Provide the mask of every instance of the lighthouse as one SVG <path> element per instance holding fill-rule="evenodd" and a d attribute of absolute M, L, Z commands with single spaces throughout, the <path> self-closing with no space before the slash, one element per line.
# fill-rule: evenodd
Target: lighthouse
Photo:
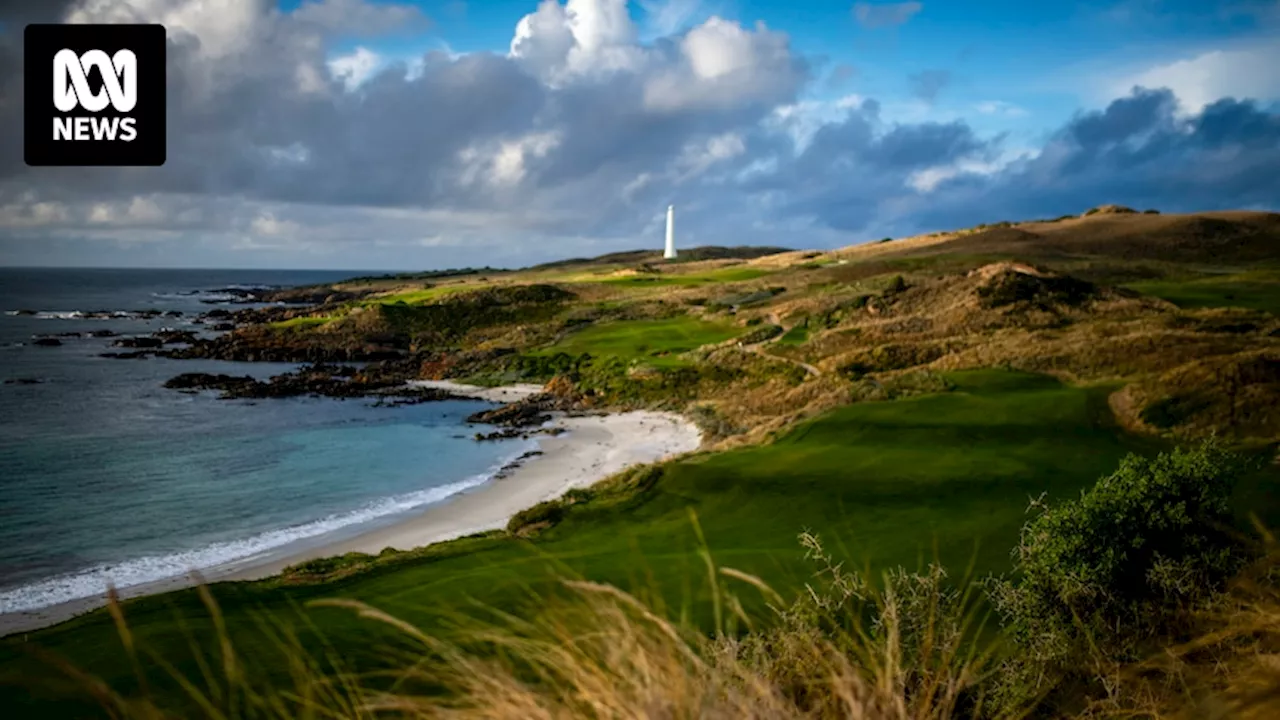
<path fill-rule="evenodd" d="M 665 249 L 663 259 L 675 259 L 677 256 L 674 239 L 674 205 L 669 205 L 667 211 Z"/>

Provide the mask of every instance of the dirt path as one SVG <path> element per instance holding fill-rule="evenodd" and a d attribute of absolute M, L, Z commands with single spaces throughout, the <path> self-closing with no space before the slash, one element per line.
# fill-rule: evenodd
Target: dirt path
<path fill-rule="evenodd" d="M 748 351 L 768 359 L 784 361 L 800 367 L 805 370 L 808 374 L 816 377 L 821 375 L 822 371 L 812 365 L 799 360 L 767 353 L 765 347 L 779 340 L 791 329 L 783 326 L 776 312 L 771 312 L 766 316 L 769 323 L 776 326 L 783 327 L 783 332 L 770 339 L 752 345 L 740 346 Z"/>

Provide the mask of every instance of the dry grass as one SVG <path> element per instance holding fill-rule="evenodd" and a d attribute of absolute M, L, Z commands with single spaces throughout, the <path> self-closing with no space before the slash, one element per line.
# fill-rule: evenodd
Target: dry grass
<path fill-rule="evenodd" d="M 229 643 L 217 604 L 205 588 L 201 590 L 214 625 L 200 679 L 171 675 L 187 696 L 184 709 L 161 708 L 149 692 L 142 666 L 167 667 L 136 644 L 118 602 L 110 604 L 128 659 L 138 670 L 138 696 L 125 697 L 69 667 L 63 666 L 116 718 L 440 718 L 508 720 L 580 718 L 638 719 L 705 719 L 865 718 L 869 720 L 938 720 L 956 717 L 985 717 L 980 688 L 992 665 L 994 646 L 984 641 L 975 596 L 954 589 L 939 567 L 922 574 L 890 573 L 877 585 L 835 563 L 815 536 L 804 534 L 800 539 L 819 568 L 805 594 L 788 603 L 756 577 L 715 564 L 703 548 L 717 629 L 710 635 L 673 622 L 639 599 L 612 586 L 570 579 L 535 619 L 519 619 L 496 610 L 486 622 L 472 621 L 451 640 L 429 634 L 362 602 L 339 599 L 315 602 L 316 606 L 345 609 L 401 635 L 413 649 L 390 659 L 388 670 L 358 676 L 305 653 L 287 632 L 270 628 L 290 662 L 291 687 L 264 685 L 250 669 L 254 659 L 242 657 Z M 764 597 L 771 611 L 756 618 L 743 609 L 746 595 Z"/>

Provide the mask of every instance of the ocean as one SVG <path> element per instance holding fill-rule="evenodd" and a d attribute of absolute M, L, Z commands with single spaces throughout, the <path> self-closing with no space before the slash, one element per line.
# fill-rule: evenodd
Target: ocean
<path fill-rule="evenodd" d="M 337 280 L 364 273 L 307 271 L 91 270 L 0 268 L 0 435 L 0 612 L 24 611 L 100 594 L 110 582 L 121 589 L 235 561 L 268 558 L 307 543 L 389 522 L 486 481 L 505 462 L 533 446 L 530 441 L 476 442 L 463 418 L 489 405 L 466 400 L 386 407 L 363 399 L 300 398 L 261 400 L 219 400 L 215 393 L 186 394 L 161 387 L 166 379 L 184 372 L 216 372 L 263 377 L 294 369 L 295 365 L 152 358 L 136 360 L 102 358 L 113 338 L 65 337 L 56 348 L 32 345 L 33 336 L 107 329 L 125 335 L 151 333 L 163 327 L 188 329 L 195 314 L 217 307 L 201 301 L 221 299 L 209 291 L 231 287 L 290 286 Z M 183 318 L 78 318 L 83 311 L 133 311 L 149 309 L 183 311 Z"/>

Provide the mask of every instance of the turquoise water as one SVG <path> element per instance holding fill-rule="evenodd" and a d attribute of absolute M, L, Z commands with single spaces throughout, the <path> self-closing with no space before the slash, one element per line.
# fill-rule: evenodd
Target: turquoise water
<path fill-rule="evenodd" d="M 458 401 L 378 408 L 367 400 L 300 399 L 224 402 L 209 394 L 187 395 L 160 387 L 166 379 L 181 372 L 202 371 L 266 376 L 292 369 L 293 365 L 99 358 L 111 339 L 64 337 L 62 347 L 31 346 L 31 335 L 100 329 L 142 334 L 165 326 L 181 328 L 193 313 L 210 308 L 188 292 L 232 285 L 294 285 L 341 277 L 349 274 L 179 271 L 33 270 L 0 269 L 0 310 L 31 309 L 37 316 L 0 314 L 0 381 L 27 378 L 40 384 L 0 384 L 0 612 L 26 610 L 101 593 L 109 582 L 123 588 L 237 560 L 269 556 L 293 544 L 389 521 L 483 482 L 499 465 L 530 447 L 527 441 L 477 443 L 462 419 L 486 404 Z M 183 310 L 186 318 L 145 321 L 67 319 L 76 310 L 139 310 L 150 308 Z"/>

